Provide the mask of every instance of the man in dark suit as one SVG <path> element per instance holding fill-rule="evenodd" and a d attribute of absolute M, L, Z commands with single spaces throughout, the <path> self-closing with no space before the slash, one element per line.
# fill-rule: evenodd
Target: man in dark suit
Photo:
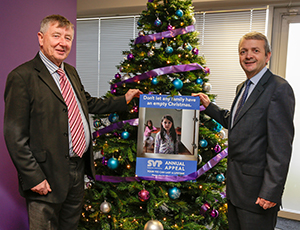
<path fill-rule="evenodd" d="M 134 96 L 139 96 L 142 92 L 136 89 L 131 89 L 123 96 L 106 99 L 93 98 L 85 91 L 77 72 L 75 68 L 63 62 L 67 57 L 71 49 L 74 32 L 74 27 L 70 21 L 59 15 L 52 15 L 43 19 L 38 37 L 40 47 L 40 51 L 35 58 L 14 69 L 8 76 L 5 92 L 4 134 L 7 147 L 18 173 L 20 194 L 26 198 L 29 217 L 30 229 L 55 229 L 72 230 L 76 229 L 80 218 L 84 188 L 84 173 L 94 178 L 95 174 L 91 135 L 88 119 L 88 113 L 107 113 L 126 110 L 128 104 Z M 67 92 L 62 84 L 63 75 L 65 82 L 70 82 Z M 77 114 L 76 119 L 72 120 Z"/>
<path fill-rule="evenodd" d="M 220 108 L 209 100 L 207 95 L 200 93 L 193 96 L 199 96 L 202 103 L 206 108 L 205 113 L 213 118 L 228 129 L 228 162 L 226 190 L 228 201 L 228 218 L 230 230 L 269 230 L 274 229 L 288 171 L 291 155 L 294 132 L 293 120 L 295 101 L 293 90 L 286 80 L 273 74 L 266 66 L 271 57 L 271 50 L 267 39 L 263 34 L 256 32 L 250 32 L 242 37 L 239 44 L 239 52 L 240 64 L 246 74 L 248 80 L 237 87 L 237 93 L 230 111 Z"/>

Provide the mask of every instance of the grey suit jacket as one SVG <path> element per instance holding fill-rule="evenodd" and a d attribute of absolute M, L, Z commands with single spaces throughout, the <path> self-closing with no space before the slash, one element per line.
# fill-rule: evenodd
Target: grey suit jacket
<path fill-rule="evenodd" d="M 20 194 L 26 198 L 44 200 L 48 202 L 60 203 L 65 199 L 68 190 L 69 156 L 68 122 L 67 107 L 61 94 L 55 82 L 37 53 L 34 59 L 14 69 L 8 76 L 4 95 L 5 101 L 4 130 L 4 134 L 7 147 L 14 164 L 18 172 L 19 180 L 19 188 Z M 83 109 L 86 119 L 88 119 L 88 113 L 106 113 L 125 110 L 127 109 L 126 101 L 124 96 L 111 98 L 104 100 L 92 97 L 85 91 L 75 68 L 65 63 L 65 70 L 71 82 Z M 93 158 L 92 143 L 90 143 L 88 151 L 83 156 L 85 163 L 86 174 L 94 178 L 95 172 Z M 46 196 L 42 196 L 29 190 L 44 180 L 47 179 L 53 191 Z"/>
<path fill-rule="evenodd" d="M 290 85 L 282 78 L 273 74 L 268 69 L 256 86 L 247 100 L 233 124 L 231 126 L 231 113 L 227 110 L 221 109 L 212 102 L 204 112 L 228 129 L 228 158 L 227 179 L 226 186 L 227 198 L 236 206 L 249 211 L 260 213 L 265 211 L 260 206 L 255 204 L 258 197 L 280 204 L 288 171 L 291 155 L 294 132 L 293 120 L 295 103 L 294 93 Z M 240 93 L 243 83 L 237 87 L 237 95 L 233 103 L 234 106 Z M 274 207 L 278 209 L 278 205 Z"/>

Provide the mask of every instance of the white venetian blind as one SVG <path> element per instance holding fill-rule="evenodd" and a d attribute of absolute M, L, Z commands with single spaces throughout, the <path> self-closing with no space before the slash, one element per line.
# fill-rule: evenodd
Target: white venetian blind
<path fill-rule="evenodd" d="M 76 66 L 86 91 L 90 93 L 92 96 L 99 97 L 103 96 L 110 88 L 109 81 L 113 79 L 118 70 L 116 67 L 124 58 L 122 51 L 129 50 L 130 39 L 134 39 L 136 36 L 136 16 L 130 16 L 128 17 L 98 18 L 88 19 L 77 19 L 77 53 Z"/>
<path fill-rule="evenodd" d="M 230 109 L 231 104 L 235 95 L 236 86 L 245 79 L 245 75 L 239 64 L 238 53 L 238 43 L 241 36 L 250 31 L 257 31 L 265 33 L 266 15 L 266 9 L 252 9 L 248 10 L 217 12 L 196 13 L 196 30 L 200 32 L 200 54 L 204 56 L 211 71 L 210 80 L 212 87 L 211 93 L 217 95 L 216 101 L 219 106 Z M 98 18 L 90 19 L 77 19 L 77 68 L 86 90 L 93 96 L 103 96 L 109 89 L 109 82 L 114 76 L 117 71 L 116 65 L 120 64 L 124 57 L 121 52 L 129 49 L 130 39 L 136 38 L 138 33 L 136 28 L 137 16 L 129 16 L 125 17 Z"/>
<path fill-rule="evenodd" d="M 259 9 L 257 10 L 249 10 L 226 12 L 199 13 L 195 15 L 196 21 L 196 30 L 200 32 L 200 54 L 204 56 L 206 61 L 206 66 L 210 68 L 210 72 L 209 81 L 212 86 L 210 93 L 217 95 L 216 102 L 220 107 L 229 109 L 235 96 L 236 88 L 237 85 L 246 79 L 246 77 L 239 63 L 238 48 L 239 39 L 246 33 L 252 31 L 258 31 L 265 34 L 266 14 L 266 9 Z"/>

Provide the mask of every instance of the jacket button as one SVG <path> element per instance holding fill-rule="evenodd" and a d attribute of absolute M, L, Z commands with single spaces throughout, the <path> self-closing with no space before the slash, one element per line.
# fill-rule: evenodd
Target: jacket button
<path fill-rule="evenodd" d="M 68 136 L 68 133 L 66 132 L 63 133 L 64 136 Z"/>
<path fill-rule="evenodd" d="M 63 112 L 67 113 L 65 112 L 69 111 L 65 108 L 63 110 Z"/>
<path fill-rule="evenodd" d="M 65 158 L 68 159 L 70 158 L 69 155 L 65 155 Z"/>

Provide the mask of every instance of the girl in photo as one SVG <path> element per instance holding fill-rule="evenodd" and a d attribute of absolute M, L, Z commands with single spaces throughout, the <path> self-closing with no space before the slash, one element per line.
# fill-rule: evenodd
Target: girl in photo
<path fill-rule="evenodd" d="M 174 123 L 173 118 L 169 115 L 164 115 L 161 121 L 161 128 L 159 132 L 158 132 L 156 136 L 155 141 L 154 153 L 165 154 L 178 154 L 178 139 L 176 131 L 174 127 Z"/>

